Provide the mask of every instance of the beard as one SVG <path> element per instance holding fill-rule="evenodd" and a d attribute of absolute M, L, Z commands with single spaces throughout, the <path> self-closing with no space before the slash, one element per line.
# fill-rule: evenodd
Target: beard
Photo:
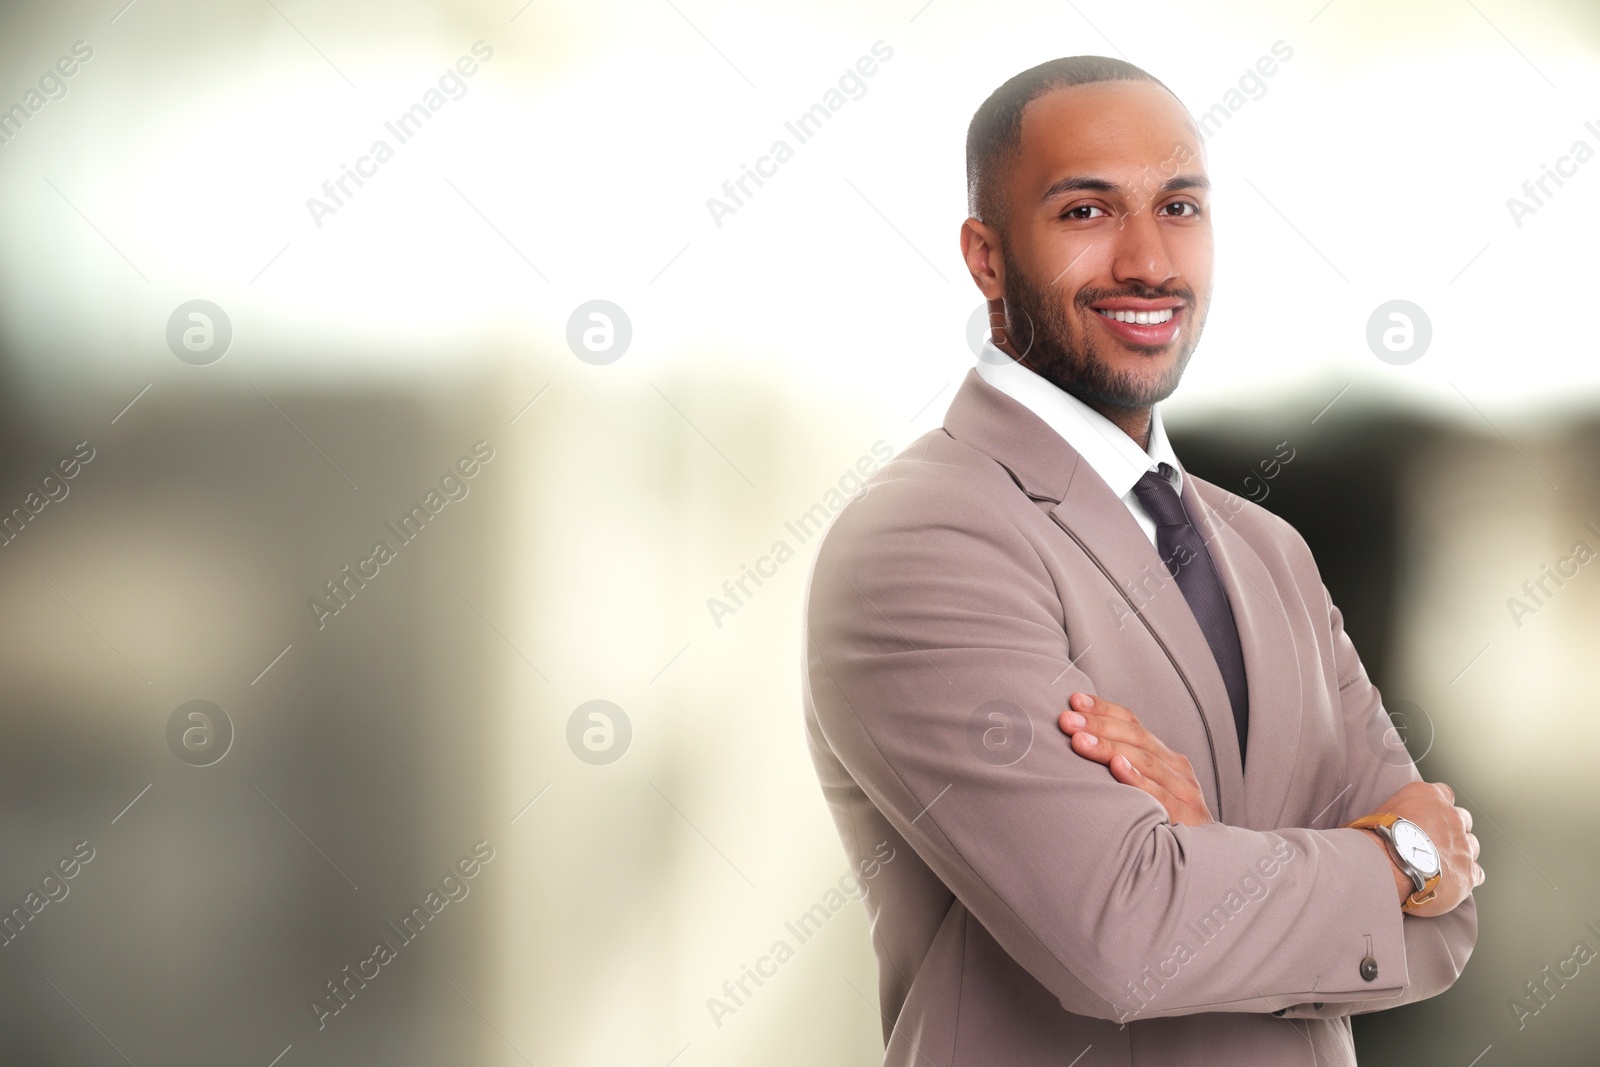
<path fill-rule="evenodd" d="M 1096 409 L 1144 410 L 1174 393 L 1199 338 L 1204 315 L 1185 325 L 1176 359 L 1164 373 L 1154 377 L 1114 368 L 1101 354 L 1100 345 L 1118 345 L 1154 359 L 1166 352 L 1170 345 L 1126 345 L 1109 338 L 1075 337 L 1060 291 L 1036 289 L 1031 280 L 1015 269 L 1006 271 L 1003 285 L 1006 334 L 1022 363 L 1052 383 Z M 1193 316 L 1197 310 L 1191 289 L 1162 290 L 1137 287 L 1115 290 L 1080 289 L 1074 301 L 1077 307 L 1092 315 L 1091 304 L 1116 297 L 1144 299 L 1176 298 L 1185 301 L 1185 309 Z"/>

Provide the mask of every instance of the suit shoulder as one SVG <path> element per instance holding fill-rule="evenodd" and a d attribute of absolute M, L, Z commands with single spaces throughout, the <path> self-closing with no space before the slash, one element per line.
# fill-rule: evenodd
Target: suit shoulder
<path fill-rule="evenodd" d="M 1025 542 L 1012 516 L 1025 513 L 1033 506 L 1001 464 L 939 428 L 919 437 L 873 474 L 836 515 L 821 540 L 812 571 L 813 578 L 843 570 L 852 572 L 897 558 L 900 567 L 910 558 L 934 560 L 965 553 L 982 543 L 1015 555 Z"/>
<path fill-rule="evenodd" d="M 941 427 L 919 437 L 875 472 L 837 515 L 822 543 L 821 552 L 861 536 L 923 530 L 943 524 L 965 525 L 969 521 L 993 523 L 995 507 L 1024 506 L 1027 502 L 1004 467 L 982 452 L 949 436 Z"/>

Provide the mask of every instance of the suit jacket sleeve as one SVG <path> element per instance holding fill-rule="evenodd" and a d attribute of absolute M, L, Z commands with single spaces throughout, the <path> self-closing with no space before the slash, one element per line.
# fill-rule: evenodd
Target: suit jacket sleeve
<path fill-rule="evenodd" d="M 1383 1007 L 1440 981 L 1438 931 L 1460 938 L 1459 925 L 1403 922 L 1386 858 L 1360 830 L 1292 828 L 1266 832 L 1219 824 L 1191 828 L 1172 824 L 1157 801 L 1072 752 L 1055 722 L 1072 691 L 1095 691 L 1095 682 L 1074 665 L 1059 592 L 1028 537 L 995 515 L 976 513 L 965 495 L 891 478 L 868 489 L 840 513 L 818 554 L 807 596 L 807 686 L 824 739 L 863 790 L 978 922 L 1070 1012 L 1112 1020 L 1218 1011 L 1265 1012 L 1312 1004 Z M 1357 787 L 1365 798 L 1405 773 L 1367 764 Z M 1348 696 L 1352 716 L 1372 697 L 1359 688 Z M 1408 982 L 1407 955 L 1430 961 Z M 995 756 L 995 731 L 1015 731 Z M 1374 978 L 1363 977 L 1362 960 L 1378 963 Z"/>
<path fill-rule="evenodd" d="M 1330 621 L 1333 665 L 1338 679 L 1341 705 L 1346 723 L 1348 786 L 1340 800 L 1338 826 L 1381 809 L 1381 804 L 1406 784 L 1423 779 L 1399 737 L 1345 630 L 1341 614 L 1324 585 L 1323 594 Z M 1446 915 L 1432 917 L 1404 916 L 1405 962 L 1404 988 L 1397 994 L 1341 1004 L 1297 1005 L 1284 1013 L 1292 1017 L 1343 1015 L 1379 1010 L 1431 997 L 1450 987 L 1460 975 L 1474 947 L 1477 933 L 1476 899 L 1470 896 Z M 1297 533 L 1293 536 L 1309 560 L 1310 553 Z"/>

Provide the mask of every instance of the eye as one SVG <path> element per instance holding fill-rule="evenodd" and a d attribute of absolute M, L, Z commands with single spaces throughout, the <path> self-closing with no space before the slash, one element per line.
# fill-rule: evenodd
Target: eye
<path fill-rule="evenodd" d="M 1169 217 L 1194 217 L 1200 214 L 1199 205 L 1191 201 L 1175 201 L 1163 206 L 1161 210 L 1166 213 L 1171 208 L 1188 209 L 1177 213 L 1169 213 Z"/>
<path fill-rule="evenodd" d="M 1081 220 L 1085 220 L 1096 217 L 1083 212 L 1099 212 L 1101 216 L 1107 214 L 1103 209 L 1096 205 L 1090 204 L 1079 204 L 1067 209 L 1060 217 L 1064 219 L 1069 218 Z"/>

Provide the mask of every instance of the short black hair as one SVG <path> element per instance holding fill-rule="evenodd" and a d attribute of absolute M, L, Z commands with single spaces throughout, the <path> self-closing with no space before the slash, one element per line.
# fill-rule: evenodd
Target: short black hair
<path fill-rule="evenodd" d="M 976 111 L 969 125 L 966 146 L 966 165 L 969 215 L 1004 232 L 1006 207 L 1002 170 L 1020 151 L 1023 112 L 1029 102 L 1055 89 L 1111 81 L 1149 81 L 1171 92 L 1162 82 L 1141 68 L 1123 60 L 1093 54 L 1053 59 L 1017 74 L 995 89 Z"/>

